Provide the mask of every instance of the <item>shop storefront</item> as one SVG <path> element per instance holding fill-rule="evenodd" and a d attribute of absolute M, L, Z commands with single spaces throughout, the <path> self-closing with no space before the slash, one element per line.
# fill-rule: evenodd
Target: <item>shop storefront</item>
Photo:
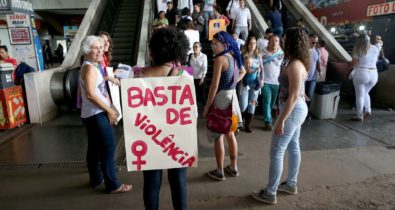
<path fill-rule="evenodd" d="M 395 63 L 395 54 L 393 53 L 395 49 L 395 44 L 390 43 L 391 41 L 391 37 L 395 36 L 394 26 L 395 10 L 395 1 L 389 2 L 385 0 L 301 0 L 317 18 L 347 51 L 351 51 L 356 37 L 361 33 L 367 32 L 370 36 L 380 35 L 383 39 L 385 43 L 384 51 L 386 55 L 391 61 L 391 63 Z"/>
<path fill-rule="evenodd" d="M 24 62 L 38 71 L 43 70 L 43 64 L 41 44 L 36 28 L 34 12 L 31 0 L 0 0 L 0 35 L 1 45 L 6 45 L 9 50 L 10 56 L 15 58 L 19 63 Z"/>

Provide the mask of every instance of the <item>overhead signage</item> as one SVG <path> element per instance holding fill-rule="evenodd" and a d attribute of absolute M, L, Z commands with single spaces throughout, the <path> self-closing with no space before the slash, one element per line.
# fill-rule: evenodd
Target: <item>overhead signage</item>
<path fill-rule="evenodd" d="M 29 27 L 30 25 L 29 20 L 29 16 L 30 15 L 17 13 L 15 14 L 6 15 L 7 19 L 7 23 L 8 27 Z"/>
<path fill-rule="evenodd" d="M 391 1 L 393 2 L 388 2 L 380 4 L 372 5 L 367 8 L 367 16 L 375 16 L 386 15 L 395 13 L 395 1 Z"/>
<path fill-rule="evenodd" d="M 17 12 L 24 13 L 34 14 L 33 5 L 31 0 L 0 0 L 0 14 L 8 14 Z"/>

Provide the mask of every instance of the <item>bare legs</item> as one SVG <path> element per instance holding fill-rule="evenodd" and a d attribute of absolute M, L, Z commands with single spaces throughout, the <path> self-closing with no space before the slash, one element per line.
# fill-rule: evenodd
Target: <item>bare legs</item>
<path fill-rule="evenodd" d="M 233 132 L 229 132 L 228 134 L 222 135 L 217 139 L 215 141 L 214 149 L 216 158 L 217 166 L 219 170 L 223 171 L 224 165 L 224 160 L 225 152 L 223 138 L 226 137 L 228 144 L 229 155 L 232 167 L 237 170 L 237 159 L 238 147 L 237 142 L 235 136 Z"/>

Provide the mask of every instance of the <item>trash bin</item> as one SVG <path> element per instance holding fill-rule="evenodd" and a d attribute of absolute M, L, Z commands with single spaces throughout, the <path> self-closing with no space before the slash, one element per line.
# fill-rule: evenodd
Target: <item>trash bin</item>
<path fill-rule="evenodd" d="M 323 82 L 318 82 L 316 86 L 315 92 L 310 105 L 310 111 L 313 116 L 314 117 L 318 119 L 332 119 L 336 118 L 338 105 L 340 98 L 340 93 L 341 85 L 342 84 L 334 82 L 327 81 Z"/>

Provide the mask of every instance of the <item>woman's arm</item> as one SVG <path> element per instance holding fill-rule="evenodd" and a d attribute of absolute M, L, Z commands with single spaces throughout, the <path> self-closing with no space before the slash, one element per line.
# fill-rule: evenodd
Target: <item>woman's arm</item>
<path fill-rule="evenodd" d="M 109 118 L 111 124 L 116 124 L 117 120 L 116 112 L 113 110 L 97 97 L 95 91 L 96 86 L 96 82 L 98 75 L 97 71 L 95 71 L 94 67 L 90 65 L 86 65 L 82 70 L 83 72 L 82 77 L 84 81 L 85 85 L 85 90 L 87 99 L 105 111 L 106 111 Z"/>
<path fill-rule="evenodd" d="M 205 118 L 207 115 L 207 113 L 209 108 L 212 104 L 214 101 L 215 96 L 218 90 L 218 88 L 222 71 L 223 65 L 227 60 L 224 56 L 220 56 L 216 58 L 214 62 L 214 67 L 213 76 L 209 90 L 208 98 L 205 107 L 203 115 Z"/>
<path fill-rule="evenodd" d="M 298 61 L 294 61 L 288 65 L 287 69 L 287 73 L 289 85 L 289 95 L 285 105 L 284 112 L 283 112 L 279 115 L 279 119 L 275 126 L 275 134 L 278 135 L 282 135 L 284 132 L 284 124 L 286 120 L 289 116 L 293 109 L 297 101 L 300 96 L 301 87 L 304 80 L 305 74 L 307 73 L 306 69 L 303 64 L 299 61 L 297 60 Z"/>
<path fill-rule="evenodd" d="M 349 70 L 353 69 L 358 62 L 358 59 L 357 58 L 353 58 L 351 62 L 349 63 L 348 70 Z"/>
<path fill-rule="evenodd" d="M 246 71 L 244 67 L 245 66 L 242 66 L 239 72 L 239 74 L 238 78 L 237 83 L 241 81 L 242 81 L 242 80 L 244 77 L 246 73 Z"/>

